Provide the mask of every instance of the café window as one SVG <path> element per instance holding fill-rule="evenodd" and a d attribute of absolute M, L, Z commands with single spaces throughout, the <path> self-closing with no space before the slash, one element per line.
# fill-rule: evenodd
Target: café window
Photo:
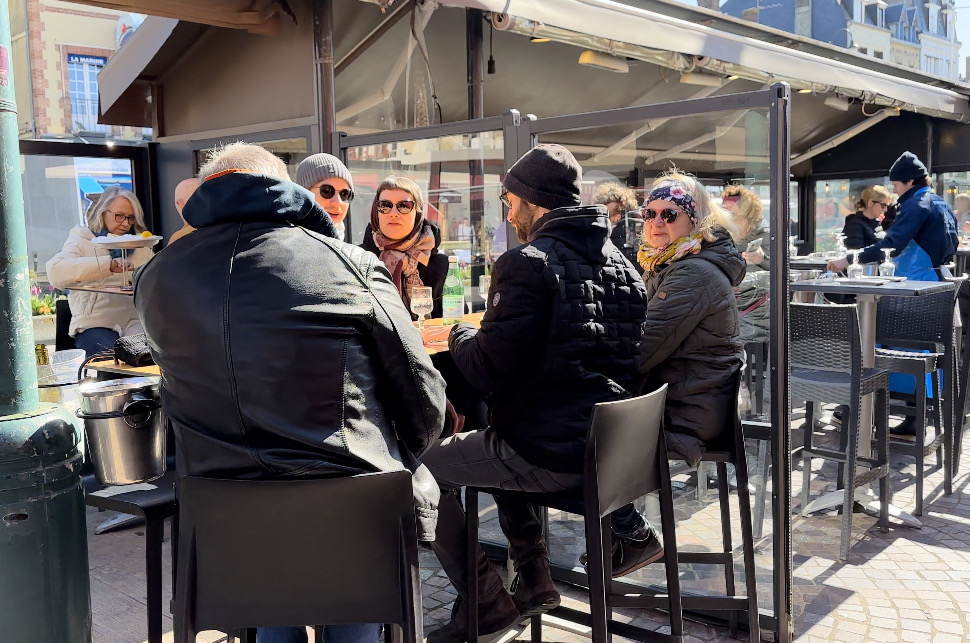
<path fill-rule="evenodd" d="M 103 125 L 98 123 L 98 94 L 97 75 L 107 62 L 105 57 L 68 54 L 68 70 L 69 90 L 71 109 L 71 125 L 69 129 L 74 133 L 87 132 L 110 133 L 111 125 Z"/>

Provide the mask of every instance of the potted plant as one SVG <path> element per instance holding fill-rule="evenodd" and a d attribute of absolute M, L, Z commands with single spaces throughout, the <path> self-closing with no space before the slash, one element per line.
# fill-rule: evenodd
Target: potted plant
<path fill-rule="evenodd" d="M 31 304 L 34 338 L 35 343 L 53 344 L 56 338 L 55 309 L 56 296 L 52 290 L 47 292 L 36 286 L 31 286 Z"/>

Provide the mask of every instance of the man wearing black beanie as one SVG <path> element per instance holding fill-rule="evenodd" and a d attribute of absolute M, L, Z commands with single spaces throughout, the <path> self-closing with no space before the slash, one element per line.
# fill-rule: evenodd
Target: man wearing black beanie
<path fill-rule="evenodd" d="M 464 642 L 467 623 L 464 602 L 467 592 L 464 511 L 455 492 L 463 485 L 527 492 L 579 490 L 583 483 L 583 457 L 594 404 L 626 398 L 638 388 L 637 348 L 646 316 L 647 291 L 640 275 L 609 239 L 610 227 L 605 206 L 581 206 L 582 168 L 570 152 L 560 145 L 539 145 L 525 154 L 508 171 L 503 182 L 507 192 L 501 197 L 521 245 L 503 254 L 494 265 L 487 309 L 480 330 L 466 323 L 456 324 L 450 333 L 449 346 L 454 363 L 471 385 L 490 396 L 488 429 L 456 434 L 433 447 L 422 458 L 442 488 L 434 551 L 459 594 L 449 623 L 428 635 L 428 643 Z M 561 599 L 551 578 L 539 520 L 532 506 L 497 494 L 498 513 L 518 575 L 513 597 L 503 588 L 502 579 L 479 548 L 479 634 L 494 634 L 526 617 L 557 607 Z M 650 561 L 647 557 L 631 556 L 622 567 L 628 571 Z"/>
<path fill-rule="evenodd" d="M 896 266 L 896 274 L 913 280 L 938 281 L 942 279 L 941 267 L 951 259 L 957 248 L 956 218 L 948 204 L 940 197 L 931 191 L 927 167 L 912 153 L 906 150 L 893 164 L 889 172 L 889 177 L 898 199 L 898 215 L 884 238 L 864 249 L 858 257 L 861 263 L 871 263 L 883 261 L 883 248 L 893 249 L 892 255 Z M 830 262 L 829 269 L 840 273 L 848 264 L 847 258 Z"/>

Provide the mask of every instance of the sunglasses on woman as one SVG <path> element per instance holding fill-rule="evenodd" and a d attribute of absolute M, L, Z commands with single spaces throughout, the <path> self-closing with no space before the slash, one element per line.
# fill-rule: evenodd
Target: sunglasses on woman
<path fill-rule="evenodd" d="M 325 199 L 332 199 L 335 194 L 339 194 L 341 200 L 348 203 L 354 200 L 355 195 L 352 189 L 347 188 L 339 190 L 339 193 L 334 186 L 327 184 L 323 184 L 318 187 L 319 194 Z"/>
<path fill-rule="evenodd" d="M 670 208 L 657 211 L 655 210 L 645 208 L 640 211 L 644 218 L 644 223 L 651 223 L 659 215 L 664 222 L 669 224 L 676 221 L 680 213 L 678 210 Z"/>
<path fill-rule="evenodd" d="M 412 212 L 415 207 L 415 200 L 404 200 L 393 203 L 388 200 L 381 200 L 377 202 L 377 209 L 380 214 L 387 214 L 391 212 L 392 208 L 396 208 L 399 213 L 403 215 L 406 215 Z"/>

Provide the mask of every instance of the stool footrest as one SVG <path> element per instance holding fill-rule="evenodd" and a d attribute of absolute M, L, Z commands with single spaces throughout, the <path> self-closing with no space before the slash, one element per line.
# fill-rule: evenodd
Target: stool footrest
<path fill-rule="evenodd" d="M 720 611 L 743 611 L 748 609 L 748 596 L 742 596 L 728 597 L 720 596 L 682 596 L 682 604 L 685 609 L 707 610 Z"/>
<path fill-rule="evenodd" d="M 678 552 L 678 563 L 687 564 L 714 564 L 723 565 L 733 563 L 734 558 L 733 553 L 727 552 Z"/>
<path fill-rule="evenodd" d="M 616 621 L 608 619 L 609 632 L 625 638 L 646 643 L 662 642 L 667 643 L 682 643 L 684 639 L 680 636 L 675 636 Z M 560 606 L 547 613 L 552 616 L 591 627 L 592 621 L 590 614 L 586 612 Z"/>

